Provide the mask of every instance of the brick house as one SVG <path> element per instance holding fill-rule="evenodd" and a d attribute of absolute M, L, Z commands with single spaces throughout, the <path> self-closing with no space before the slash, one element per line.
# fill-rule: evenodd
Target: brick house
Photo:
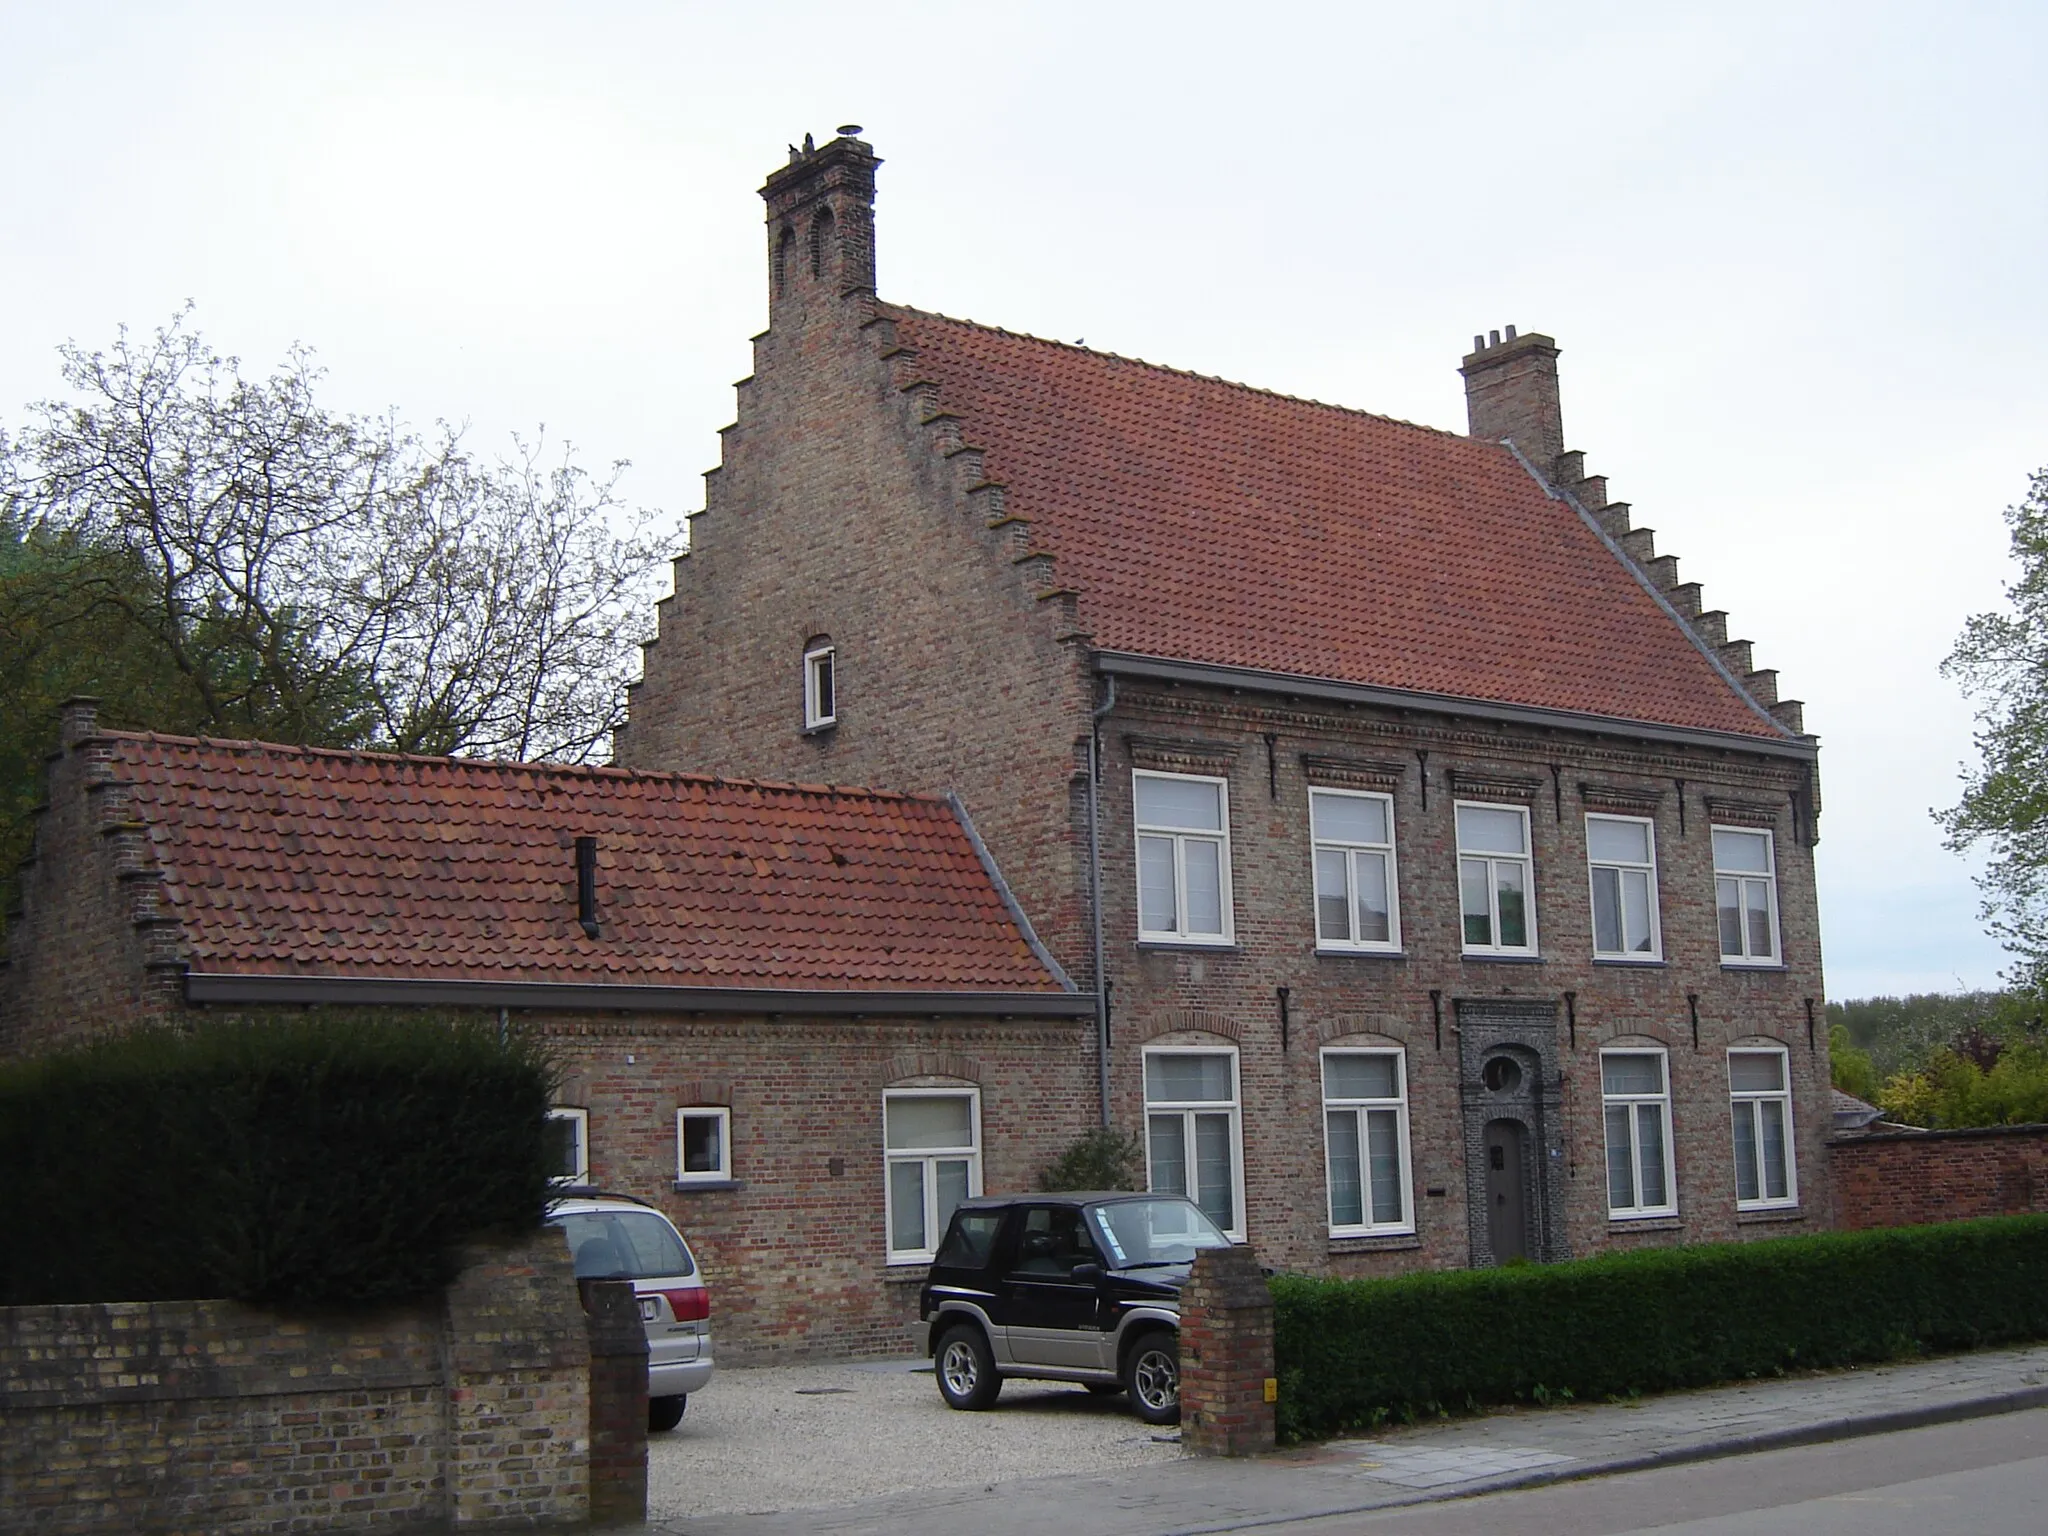
<path fill-rule="evenodd" d="M 548 1034 L 562 1069 L 563 1172 L 657 1201 L 692 1238 L 710 1281 L 721 1357 L 903 1347 L 915 1290 L 942 1211 L 961 1189 L 1024 1185 L 1093 1120 L 1087 1028 L 1093 1010 L 1040 945 L 957 801 L 810 785 L 319 750 L 108 731 L 83 701 L 70 706 L 0 984 L 0 1056 L 26 1055 L 94 1030 L 184 1020 L 209 1007 L 378 1006 L 481 1010 Z"/>
<path fill-rule="evenodd" d="M 1479 337 L 1464 362 L 1470 432 L 1459 435 L 947 318 L 877 298 L 873 150 L 845 136 L 793 155 L 766 183 L 770 316 L 633 696 L 623 764 L 957 792 L 1053 956 L 1100 999 L 1085 1085 L 1094 1114 L 1143 1138 L 1152 1185 L 1187 1191 L 1274 1264 L 1338 1274 L 1474 1264 L 1808 1229 L 1828 1222 L 1826 1060 L 1812 850 L 1817 834 L 1816 742 L 1775 682 L 1563 439 L 1554 342 L 1540 335 Z"/>

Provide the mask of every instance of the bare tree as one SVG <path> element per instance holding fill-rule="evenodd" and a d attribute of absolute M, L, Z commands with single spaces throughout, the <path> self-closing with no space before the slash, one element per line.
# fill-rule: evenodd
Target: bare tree
<path fill-rule="evenodd" d="M 314 398 L 322 375 L 309 350 L 296 346 L 269 378 L 251 380 L 189 328 L 189 309 L 143 342 L 124 331 L 107 352 L 61 349 L 71 400 L 43 403 L 18 441 L 9 499 L 19 527 L 123 552 L 148 572 L 147 585 L 111 584 L 102 599 L 151 635 L 196 697 L 203 729 L 410 751 L 582 760 L 600 753 L 623 716 L 624 689 L 648 626 L 662 546 L 655 512 L 625 507 L 615 494 L 623 463 L 594 479 L 565 450 L 550 462 L 543 443 L 515 440 L 511 456 L 481 463 L 444 422 L 424 437 L 396 419 L 332 415 Z"/>

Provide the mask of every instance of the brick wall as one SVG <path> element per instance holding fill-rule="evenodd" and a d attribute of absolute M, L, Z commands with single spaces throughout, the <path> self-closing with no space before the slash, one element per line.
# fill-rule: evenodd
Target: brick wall
<path fill-rule="evenodd" d="M 1992 1215 L 2048 1211 L 2048 1124 L 1943 1131 L 1887 1133 L 1836 1139 L 1826 1149 L 1832 1166 L 1835 1222 L 1846 1230 L 1921 1224 Z"/>
<path fill-rule="evenodd" d="M 222 1300 L 0 1308 L 0 1529 L 37 1531 L 290 1532 L 401 1526 L 580 1523 L 588 1514 L 589 1343 L 561 1236 L 548 1231 L 525 1245 L 472 1249 L 460 1278 L 440 1304 L 359 1318 L 288 1318 Z"/>
<path fill-rule="evenodd" d="M 731 1363 L 920 1349 L 915 1303 L 925 1264 L 888 1264 L 884 1209 L 883 1094 L 889 1087 L 971 1087 L 980 1090 L 983 1188 L 992 1193 L 1034 1188 L 1037 1173 L 1092 1123 L 1092 1062 L 1085 1046 L 1087 1022 L 964 1020 L 619 1017 L 546 1021 L 565 1074 L 563 1101 L 588 1109 L 592 1182 L 659 1204 L 689 1239 L 707 1278 L 716 1359 Z M 685 1106 L 730 1109 L 732 1180 L 708 1187 L 677 1188 L 676 1110 Z"/>

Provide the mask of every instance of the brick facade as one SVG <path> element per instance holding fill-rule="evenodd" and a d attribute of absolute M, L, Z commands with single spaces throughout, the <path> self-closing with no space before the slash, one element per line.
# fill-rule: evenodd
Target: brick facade
<path fill-rule="evenodd" d="M 1827 1149 L 1832 1175 L 1835 1224 L 1849 1230 L 1941 1222 L 1993 1215 L 2048 1211 L 2048 1125 L 2024 1125 L 1952 1130 L 1882 1133 L 1837 1138 Z"/>
<path fill-rule="evenodd" d="M 359 1318 L 287 1318 L 219 1300 L 0 1308 L 0 1527 L 33 1531 L 298 1532 L 425 1524 L 444 1529 L 582 1524 L 589 1515 L 589 1344 L 567 1253 L 555 1231 L 520 1246 L 475 1249 L 441 1304 Z"/>
<path fill-rule="evenodd" d="M 1475 440 L 1513 439 L 1515 461 L 1454 454 L 1441 435 L 1357 416 L 1358 464 L 1378 463 L 1418 539 L 1458 540 L 1458 500 L 1408 515 L 1439 491 L 1428 475 L 1485 475 L 1486 494 L 1526 499 L 1488 529 L 1545 517 L 1581 573 L 1530 598 L 1511 542 L 1459 554 L 1515 601 L 1546 659 L 1574 669 L 1570 699 L 1596 698 L 1601 671 L 1632 673 L 1628 702 L 1596 717 L 1575 703 L 1536 709 L 1547 673 L 1433 660 L 1428 648 L 1459 644 L 1456 624 L 1414 634 L 1415 675 L 1501 676 L 1525 703 L 1377 694 L 1357 681 L 1256 674 L 1259 661 L 1215 650 L 1259 635 L 1204 622 L 1204 600 L 1250 613 L 1241 591 L 1186 591 L 1232 537 L 1231 507 L 1262 518 L 1289 490 L 1230 441 L 1177 437 L 1116 493 L 1172 500 L 1177 464 L 1223 500 L 1151 549 L 1110 496 L 1100 526 L 1080 521 L 1094 489 L 1035 459 L 1026 496 L 1017 453 L 969 428 L 1009 419 L 1029 424 L 1035 453 L 1059 451 L 1044 416 L 1066 379 L 1096 391 L 1075 412 L 1076 431 L 1131 439 L 1180 408 L 1240 412 L 1251 443 L 1296 404 L 1003 333 L 982 333 L 876 299 L 871 150 L 840 139 L 778 172 L 768 185 L 771 315 L 648 657 L 622 753 L 640 767 L 699 766 L 960 794 L 1055 958 L 1085 987 L 1095 984 L 1088 837 L 1090 711 L 1099 707 L 1102 968 L 1112 999 L 1111 1120 L 1143 1133 L 1145 1046 L 1205 1046 L 1237 1053 L 1244 1233 L 1272 1264 L 1346 1274 L 1492 1262 L 1479 1159 L 1487 1126 L 1509 1119 L 1525 1127 L 1523 1194 L 1537 1258 L 1810 1229 L 1829 1220 L 1827 1075 L 1812 857 L 1818 807 L 1811 737 L 1743 643 L 1564 442 L 1549 337 L 1483 343 L 1465 360 Z M 1228 779 L 1234 936 L 1226 946 L 1142 945 L 1137 938 L 1132 772 L 1174 768 Z M 1329 1228 L 1319 1048 L 1339 1043 L 1399 1048 L 1407 1066 L 1414 1232 L 1338 1239 Z M 1398 956 L 1317 952 L 1306 792 L 1319 772 L 1327 783 L 1368 782 L 1393 796 L 1403 943 Z M 1533 838 L 1537 957 L 1481 960 L 1461 949 L 1453 804 L 1459 797 L 1525 805 Z M 1600 1048 L 1630 1043 L 1668 1053 L 1675 1216 L 1609 1220 Z M 1653 821 L 1662 954 L 1655 965 L 1593 962 L 1585 814 L 1620 810 Z M 1738 1213 L 1727 1051 L 1735 1045 L 1783 1047 L 1789 1071 L 1797 1203 Z M 1772 833 L 1782 964 L 1731 968 L 1720 957 L 1710 827 L 1719 822 Z M 802 730 L 800 655 L 827 639 L 838 649 L 839 719 L 829 730 Z M 771 254 L 801 250 L 821 208 L 862 243 L 811 268 Z M 1160 590 L 1178 595 L 1182 629 L 1133 662 L 1133 611 L 1156 616 Z M 1492 1056 L 1520 1053 L 1533 1073 L 1512 1103 L 1481 1079 Z M 1036 370 L 1010 419 L 994 407 L 1004 357 Z M 1287 589 L 1263 549 L 1243 551 L 1269 608 Z M 1372 456 L 1413 441 L 1431 458 L 1428 473 Z M 1332 412 L 1296 418 L 1329 443 L 1350 428 Z M 1096 629 L 1113 621 L 1122 650 L 1102 651 Z M 959 349 L 927 357 L 912 334 Z M 1100 590 L 1075 586 L 1084 558 Z"/>

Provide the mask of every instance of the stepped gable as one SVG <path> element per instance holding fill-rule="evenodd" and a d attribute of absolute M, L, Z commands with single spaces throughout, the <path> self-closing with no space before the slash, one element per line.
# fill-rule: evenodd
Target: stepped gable
<path fill-rule="evenodd" d="M 1004 520 L 1028 528 L 1028 546 L 1075 598 L 1079 625 L 1100 649 L 1782 741 L 1796 735 L 1736 684 L 1570 500 L 1553 497 L 1509 447 L 890 304 L 881 305 L 892 355 L 999 489 Z"/>
<path fill-rule="evenodd" d="M 93 738 L 107 783 L 119 787 L 127 820 L 143 830 L 165 912 L 183 933 L 182 953 L 195 972 L 429 980 L 853 990 L 1062 991 L 1033 953 L 952 806 L 942 798 L 617 770 L 346 752 L 106 731 Z M 598 935 L 589 938 L 578 923 L 577 837 L 596 838 Z"/>

